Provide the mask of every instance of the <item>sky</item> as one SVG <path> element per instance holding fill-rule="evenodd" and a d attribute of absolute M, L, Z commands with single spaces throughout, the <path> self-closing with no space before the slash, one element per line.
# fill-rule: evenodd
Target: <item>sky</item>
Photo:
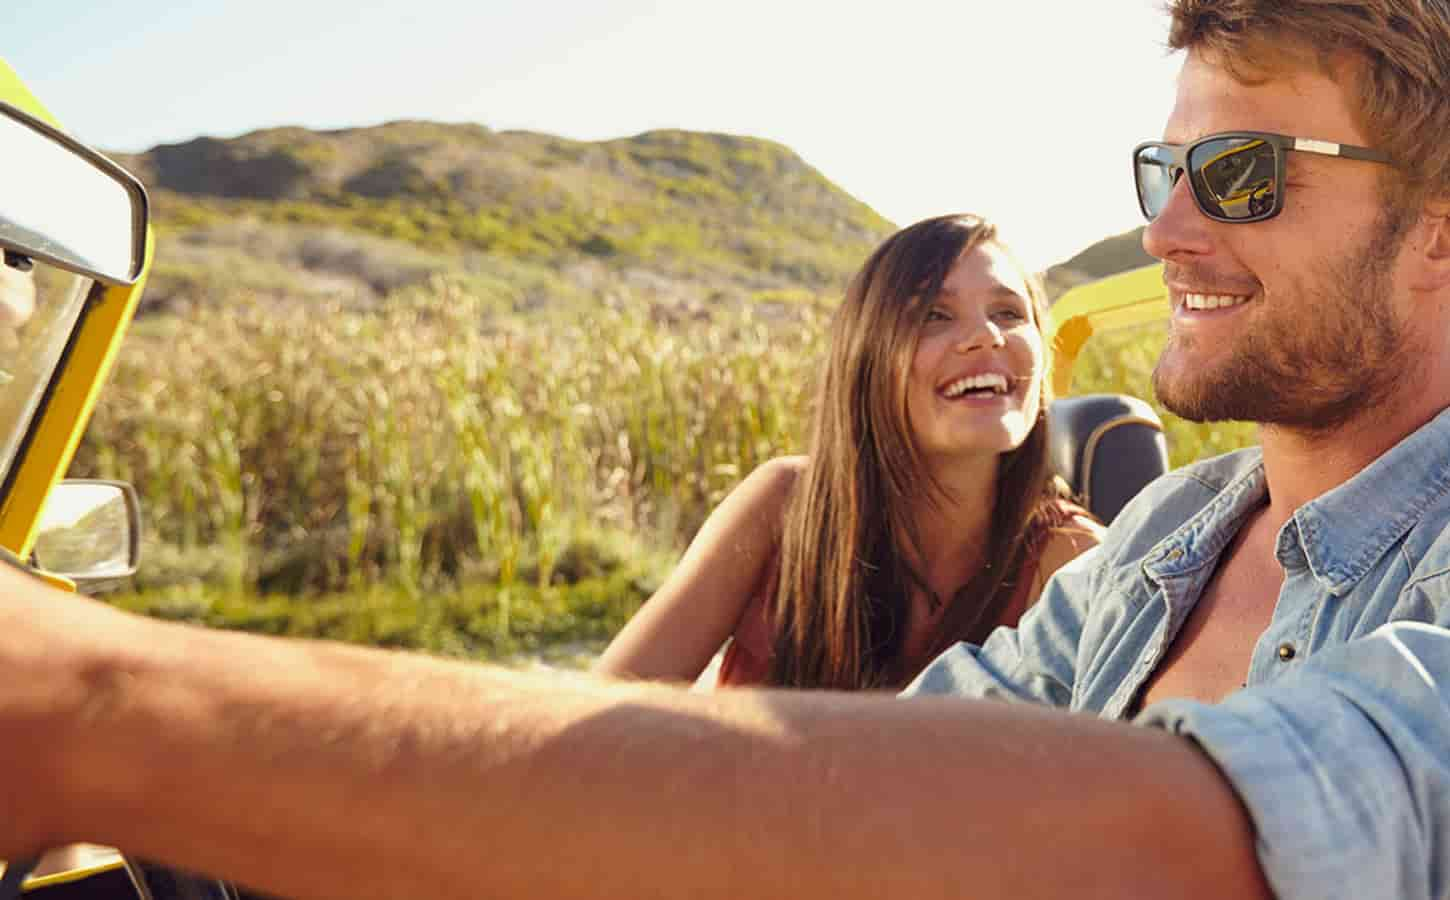
<path fill-rule="evenodd" d="M 944 211 L 988 214 L 1034 268 L 1061 260 L 1099 239 L 1140 225 L 1128 162 L 1133 145 L 1159 136 L 1171 105 L 1178 60 L 1165 52 L 1161 0 L 897 0 L 885 3 L 807 0 L 673 0 L 387 0 L 156 0 L 135 4 L 80 0 L 4 0 L 0 23 L 0 54 L 73 135 L 104 150 L 134 152 L 203 135 L 228 137 L 265 127 L 342 128 L 406 118 L 479 123 L 495 129 L 530 129 L 582 140 L 609 139 L 667 127 L 750 135 L 784 143 L 842 188 L 900 226 Z"/>

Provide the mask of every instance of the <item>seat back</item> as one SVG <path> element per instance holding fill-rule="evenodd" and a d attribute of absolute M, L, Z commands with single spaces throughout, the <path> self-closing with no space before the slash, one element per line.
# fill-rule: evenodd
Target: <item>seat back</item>
<path fill-rule="evenodd" d="M 1168 450 L 1160 418 L 1148 403 L 1131 395 L 1097 394 L 1062 398 L 1053 402 L 1050 409 L 1049 455 L 1054 471 L 1068 483 L 1072 490 L 1101 521 L 1109 524 L 1125 504 L 1147 483 L 1168 470 Z"/>

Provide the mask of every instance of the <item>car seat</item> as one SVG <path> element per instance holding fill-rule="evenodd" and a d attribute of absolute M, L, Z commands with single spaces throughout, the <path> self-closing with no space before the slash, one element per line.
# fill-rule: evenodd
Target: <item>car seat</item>
<path fill-rule="evenodd" d="M 1136 397 L 1116 394 L 1096 394 L 1061 398 L 1053 402 L 1050 409 L 1049 457 L 1053 468 L 1091 512 L 1107 524 L 1144 485 L 1168 470 L 1168 451 L 1161 421 L 1151 405 Z"/>

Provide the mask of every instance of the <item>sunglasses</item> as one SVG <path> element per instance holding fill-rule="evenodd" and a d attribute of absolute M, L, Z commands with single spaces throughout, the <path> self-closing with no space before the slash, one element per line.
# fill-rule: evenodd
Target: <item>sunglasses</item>
<path fill-rule="evenodd" d="M 1133 150 L 1134 176 L 1140 208 L 1150 223 L 1163 211 L 1179 178 L 1187 172 L 1192 195 L 1201 213 L 1215 221 L 1241 223 L 1264 221 L 1278 214 L 1283 209 L 1286 174 L 1286 153 L 1290 150 L 1390 164 L 1387 154 L 1368 148 L 1268 133 L 1244 131 L 1209 135 L 1184 145 L 1145 141 Z"/>

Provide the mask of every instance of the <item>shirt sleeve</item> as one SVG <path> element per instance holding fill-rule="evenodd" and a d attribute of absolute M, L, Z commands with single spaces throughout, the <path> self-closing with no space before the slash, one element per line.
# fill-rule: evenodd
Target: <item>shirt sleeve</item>
<path fill-rule="evenodd" d="M 1031 702 L 1066 707 L 1071 703 L 1075 681 L 1075 663 L 1087 613 L 1086 598 L 1093 596 L 1094 583 L 1100 575 L 1099 548 L 1095 547 L 1061 567 L 1049 580 L 1037 602 L 1024 613 L 1016 628 L 1000 627 L 991 634 L 982 646 L 961 643 L 939 655 L 902 693 L 904 697 L 935 694 L 950 694 Z"/>
<path fill-rule="evenodd" d="M 1450 629 L 1426 624 L 1402 622 L 1383 626 L 1366 637 L 1320 652 L 1270 683 L 1241 690 L 1215 706 L 1174 699 L 1151 705 L 1135 721 L 1194 739 L 1232 783 L 1255 825 L 1259 862 L 1280 900 L 1385 897 L 1415 900 L 1450 897 L 1450 654 Z"/>

